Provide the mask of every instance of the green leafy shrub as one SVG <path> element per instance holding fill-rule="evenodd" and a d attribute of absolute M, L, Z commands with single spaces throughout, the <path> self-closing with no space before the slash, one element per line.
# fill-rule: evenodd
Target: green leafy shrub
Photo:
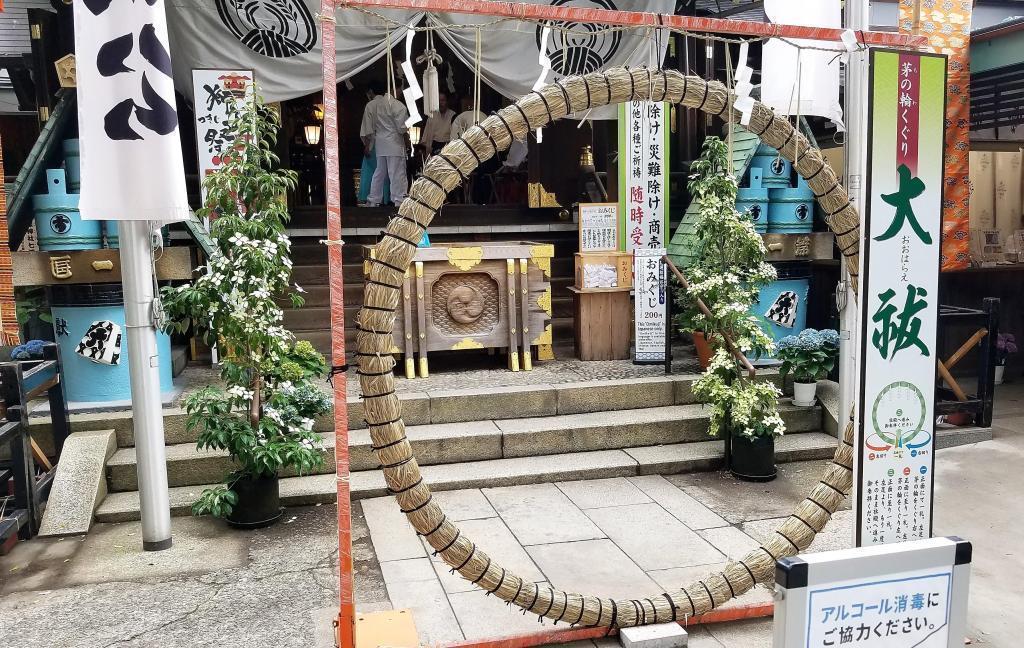
<path fill-rule="evenodd" d="M 198 433 L 198 448 L 227 451 L 239 469 L 226 476 L 222 485 L 205 491 L 193 507 L 193 513 L 228 516 L 238 501 L 232 486 L 239 478 L 273 476 L 288 468 L 303 474 L 317 469 L 323 462 L 319 435 L 313 431 L 315 418 L 331 409 L 330 399 L 313 383 L 327 372 L 324 359 L 308 342 L 298 341 L 282 326 L 283 312 L 273 296 L 288 293 L 296 307 L 302 304 L 301 295 L 291 291 L 291 245 L 285 229 L 289 216 L 283 197 L 296 181 L 294 172 L 279 169 L 274 149 L 280 124 L 276 113 L 268 109 L 255 94 L 235 103 L 228 116 L 234 143 L 220 168 L 205 179 L 208 207 L 199 213 L 211 219 L 210 233 L 218 251 L 192 284 L 163 290 L 163 300 L 174 330 L 193 332 L 222 351 L 221 377 L 227 387 L 207 386 L 186 397 L 187 428 Z"/>
<path fill-rule="evenodd" d="M 819 330 L 809 328 L 802 331 L 797 336 L 785 336 L 777 343 L 777 357 L 783 362 L 779 370 L 784 377 L 792 374 L 794 381 L 802 383 L 811 383 L 826 377 L 833 369 L 839 353 L 839 335 L 834 329 Z"/>

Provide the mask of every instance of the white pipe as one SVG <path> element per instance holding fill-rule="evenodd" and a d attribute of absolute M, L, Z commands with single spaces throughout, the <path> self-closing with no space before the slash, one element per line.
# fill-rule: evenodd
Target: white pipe
<path fill-rule="evenodd" d="M 845 182 L 850 198 L 862 216 L 862 226 L 868 198 L 866 194 L 868 123 L 868 50 L 862 49 L 850 53 L 846 74 L 845 102 L 846 132 Z M 843 262 L 841 274 L 843 282 L 840 288 L 845 294 L 845 307 L 841 312 L 840 376 L 839 435 L 843 434 L 851 408 L 857 405 L 860 385 L 858 362 L 860 316 L 861 304 L 850 286 L 848 273 Z M 847 0 L 845 7 L 845 28 L 856 30 L 867 30 L 869 26 L 869 0 Z M 855 471 L 851 496 L 855 514 L 858 501 L 856 465 L 854 460 Z M 856 435 L 859 412 L 854 411 L 855 448 L 859 448 L 860 438 Z M 864 229 L 861 233 L 861 250 L 864 242 Z M 862 278 L 864 270 L 862 266 L 859 271 Z M 863 266 L 864 254 L 859 256 Z"/>
<path fill-rule="evenodd" d="M 152 226 L 146 221 L 119 221 L 120 255 L 124 296 L 126 331 L 132 402 L 134 434 L 137 462 L 138 484 L 144 551 L 156 551 L 170 548 L 172 543 L 165 446 L 159 371 L 159 360 L 153 316 L 154 292 Z"/>

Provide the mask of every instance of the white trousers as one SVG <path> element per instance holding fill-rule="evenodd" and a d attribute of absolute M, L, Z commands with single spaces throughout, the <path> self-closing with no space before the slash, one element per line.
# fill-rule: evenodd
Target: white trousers
<path fill-rule="evenodd" d="M 392 202 L 398 206 L 405 199 L 408 189 L 408 183 L 406 165 L 406 159 L 401 156 L 378 156 L 376 168 L 372 177 L 370 189 L 367 200 L 370 205 L 380 205 L 383 199 L 383 189 L 385 180 L 390 180 L 390 194 Z"/>

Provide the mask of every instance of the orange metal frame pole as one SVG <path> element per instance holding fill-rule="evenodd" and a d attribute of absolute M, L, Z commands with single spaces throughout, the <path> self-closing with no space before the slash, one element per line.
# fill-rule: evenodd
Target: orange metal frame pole
<path fill-rule="evenodd" d="M 695 32 L 723 34 L 751 37 L 777 37 L 839 42 L 846 29 L 826 28 L 701 17 L 668 15 L 641 12 L 533 4 L 487 0 L 335 0 L 336 6 L 372 9 L 404 9 L 432 12 L 445 12 L 482 15 L 520 20 L 584 23 L 597 23 L 616 26 L 659 27 Z M 920 48 L 928 46 L 925 36 L 890 32 L 856 31 L 857 41 L 865 45 L 898 48 Z"/>
<path fill-rule="evenodd" d="M 321 0 L 322 72 L 323 79 L 325 174 L 327 237 L 330 297 L 332 366 L 339 367 L 346 365 L 345 343 L 343 261 L 340 188 L 339 141 L 337 103 L 334 0 Z M 333 375 L 335 450 L 337 494 L 337 515 L 339 550 L 339 611 L 337 619 L 337 640 L 340 648 L 355 648 L 355 632 L 354 575 L 351 544 L 352 534 L 346 373 L 342 371 Z"/>

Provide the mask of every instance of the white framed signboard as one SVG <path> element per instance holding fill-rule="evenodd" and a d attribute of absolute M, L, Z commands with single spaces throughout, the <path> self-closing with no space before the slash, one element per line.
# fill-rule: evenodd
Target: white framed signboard
<path fill-rule="evenodd" d="M 776 567 L 776 601 L 774 613 L 774 648 L 824 648 L 847 646 L 854 648 L 951 648 L 963 646 L 965 635 L 972 547 L 969 541 L 951 537 L 810 554 L 778 560 Z"/>
<path fill-rule="evenodd" d="M 871 54 L 869 168 L 862 254 L 862 330 L 859 434 L 857 441 L 857 500 L 856 541 L 858 546 L 899 542 L 931 537 L 932 503 L 935 444 L 935 399 L 939 269 L 942 220 L 946 58 L 938 55 L 872 49 Z"/>
<path fill-rule="evenodd" d="M 605 252 L 618 250 L 619 238 L 618 203 L 579 203 L 579 252 Z"/>
<path fill-rule="evenodd" d="M 201 183 L 206 177 L 220 166 L 225 146 L 230 143 L 227 127 L 228 108 L 233 101 L 244 98 L 254 82 L 254 72 L 249 70 L 192 69 L 193 93 L 198 159 L 198 169 Z M 202 202 L 206 204 L 206 187 L 201 187 Z"/>
<path fill-rule="evenodd" d="M 669 299 L 666 268 L 661 258 L 666 254 L 666 249 L 636 248 L 634 252 L 634 362 L 638 364 L 664 363 L 666 359 L 666 341 L 668 309 L 667 299 Z"/>

